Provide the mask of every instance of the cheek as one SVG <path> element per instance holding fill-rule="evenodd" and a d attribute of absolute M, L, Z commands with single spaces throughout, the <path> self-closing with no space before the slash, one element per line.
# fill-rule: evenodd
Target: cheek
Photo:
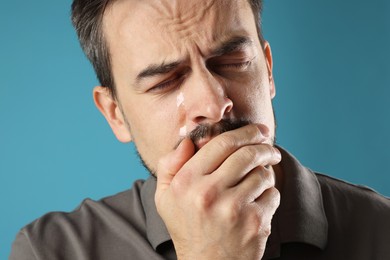
<path fill-rule="evenodd" d="M 255 122 L 264 117 L 268 114 L 271 106 L 270 85 L 268 81 L 267 73 L 264 73 L 261 69 L 257 69 L 236 81 L 230 87 L 231 91 L 230 96 L 233 98 L 234 106 L 242 115 L 246 115 L 248 120 L 252 120 Z"/>
<path fill-rule="evenodd" d="M 167 100 L 155 100 L 152 102 L 139 102 L 143 99 L 139 97 L 137 102 L 132 103 L 131 108 L 129 105 L 126 109 L 128 112 L 128 118 L 131 128 L 131 133 L 138 150 L 141 155 L 148 165 L 150 165 L 153 169 L 161 156 L 172 150 L 178 139 L 179 130 L 177 128 L 178 123 L 176 117 L 178 108 L 175 103 Z"/>

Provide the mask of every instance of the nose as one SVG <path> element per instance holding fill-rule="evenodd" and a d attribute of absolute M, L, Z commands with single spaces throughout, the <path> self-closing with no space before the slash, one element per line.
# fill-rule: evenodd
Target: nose
<path fill-rule="evenodd" d="M 187 86 L 185 94 L 186 98 L 185 104 L 186 108 L 187 120 L 189 120 L 196 124 L 207 123 L 211 124 L 218 122 L 222 119 L 233 109 L 233 101 L 227 97 L 226 89 L 220 81 L 205 68 L 205 69 L 199 72 L 194 72 Z"/>

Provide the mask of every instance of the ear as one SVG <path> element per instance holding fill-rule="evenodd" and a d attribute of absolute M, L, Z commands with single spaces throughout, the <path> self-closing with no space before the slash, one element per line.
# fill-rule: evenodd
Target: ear
<path fill-rule="evenodd" d="M 273 75 L 273 66 L 272 53 L 270 45 L 266 40 L 264 43 L 264 53 L 266 60 L 267 67 L 268 73 L 268 78 L 270 86 L 270 94 L 272 100 L 275 97 L 276 93 L 275 85 Z"/>
<path fill-rule="evenodd" d="M 124 116 L 119 106 L 118 101 L 113 98 L 109 90 L 105 87 L 98 86 L 93 89 L 93 96 L 96 107 L 97 107 L 106 119 L 117 139 L 121 142 L 129 142 L 132 140 L 130 130 L 126 124 L 125 119 L 124 121 Z"/>

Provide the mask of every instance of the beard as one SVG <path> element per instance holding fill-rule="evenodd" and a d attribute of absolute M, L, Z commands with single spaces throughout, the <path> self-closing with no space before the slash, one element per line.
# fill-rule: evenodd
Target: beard
<path fill-rule="evenodd" d="M 208 138 L 212 138 L 216 136 L 225 132 L 237 129 L 251 123 L 250 121 L 244 120 L 223 119 L 217 123 L 213 124 L 200 124 L 194 129 L 186 136 L 181 138 L 177 143 L 174 148 L 175 149 L 177 148 L 183 139 L 188 138 L 194 143 L 196 153 L 199 149 L 197 145 L 201 139 Z"/>
<path fill-rule="evenodd" d="M 195 151 L 196 153 L 199 149 L 197 145 L 201 139 L 208 138 L 212 138 L 225 132 L 237 129 L 246 125 L 253 124 L 251 121 L 239 119 L 238 120 L 228 119 L 223 119 L 217 123 L 213 124 L 201 124 L 199 125 L 184 137 L 181 137 L 180 139 L 173 148 L 174 151 L 184 139 L 187 138 L 191 139 L 195 146 Z M 141 163 L 151 175 L 151 176 L 156 177 L 156 171 L 149 167 L 138 151 L 136 148 L 137 154 Z M 271 141 L 272 145 L 276 144 L 275 143 L 275 132 L 274 137 Z M 276 130 L 276 123 L 275 128 Z"/>

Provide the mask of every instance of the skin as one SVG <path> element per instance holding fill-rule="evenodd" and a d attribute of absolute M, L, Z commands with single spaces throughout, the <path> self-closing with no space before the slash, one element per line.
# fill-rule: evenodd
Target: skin
<path fill-rule="evenodd" d="M 158 212 L 164 221 L 172 238 L 179 259 L 260 259 L 264 253 L 265 245 L 271 229 L 271 219 L 279 204 L 279 193 L 277 189 L 281 174 L 277 167 L 268 167 L 279 163 L 281 158 L 278 150 L 272 147 L 275 129 L 272 105 L 275 89 L 272 73 L 272 57 L 269 44 L 260 45 L 251 8 L 246 0 L 229 1 L 221 0 L 187 1 L 182 0 L 140 1 L 118 0 L 106 10 L 103 21 L 103 28 L 110 50 L 113 73 L 117 89 L 117 97 L 113 98 L 105 87 L 94 88 L 94 99 L 97 106 L 106 118 L 118 140 L 125 142 L 134 141 L 141 156 L 158 180 L 155 199 Z M 207 136 L 194 143 L 186 136 L 200 124 L 215 125 L 223 119 L 229 120 L 244 119 L 252 124 L 215 136 Z M 170 64 L 162 72 L 160 64 Z M 221 48 L 227 45 L 234 48 Z"/>

